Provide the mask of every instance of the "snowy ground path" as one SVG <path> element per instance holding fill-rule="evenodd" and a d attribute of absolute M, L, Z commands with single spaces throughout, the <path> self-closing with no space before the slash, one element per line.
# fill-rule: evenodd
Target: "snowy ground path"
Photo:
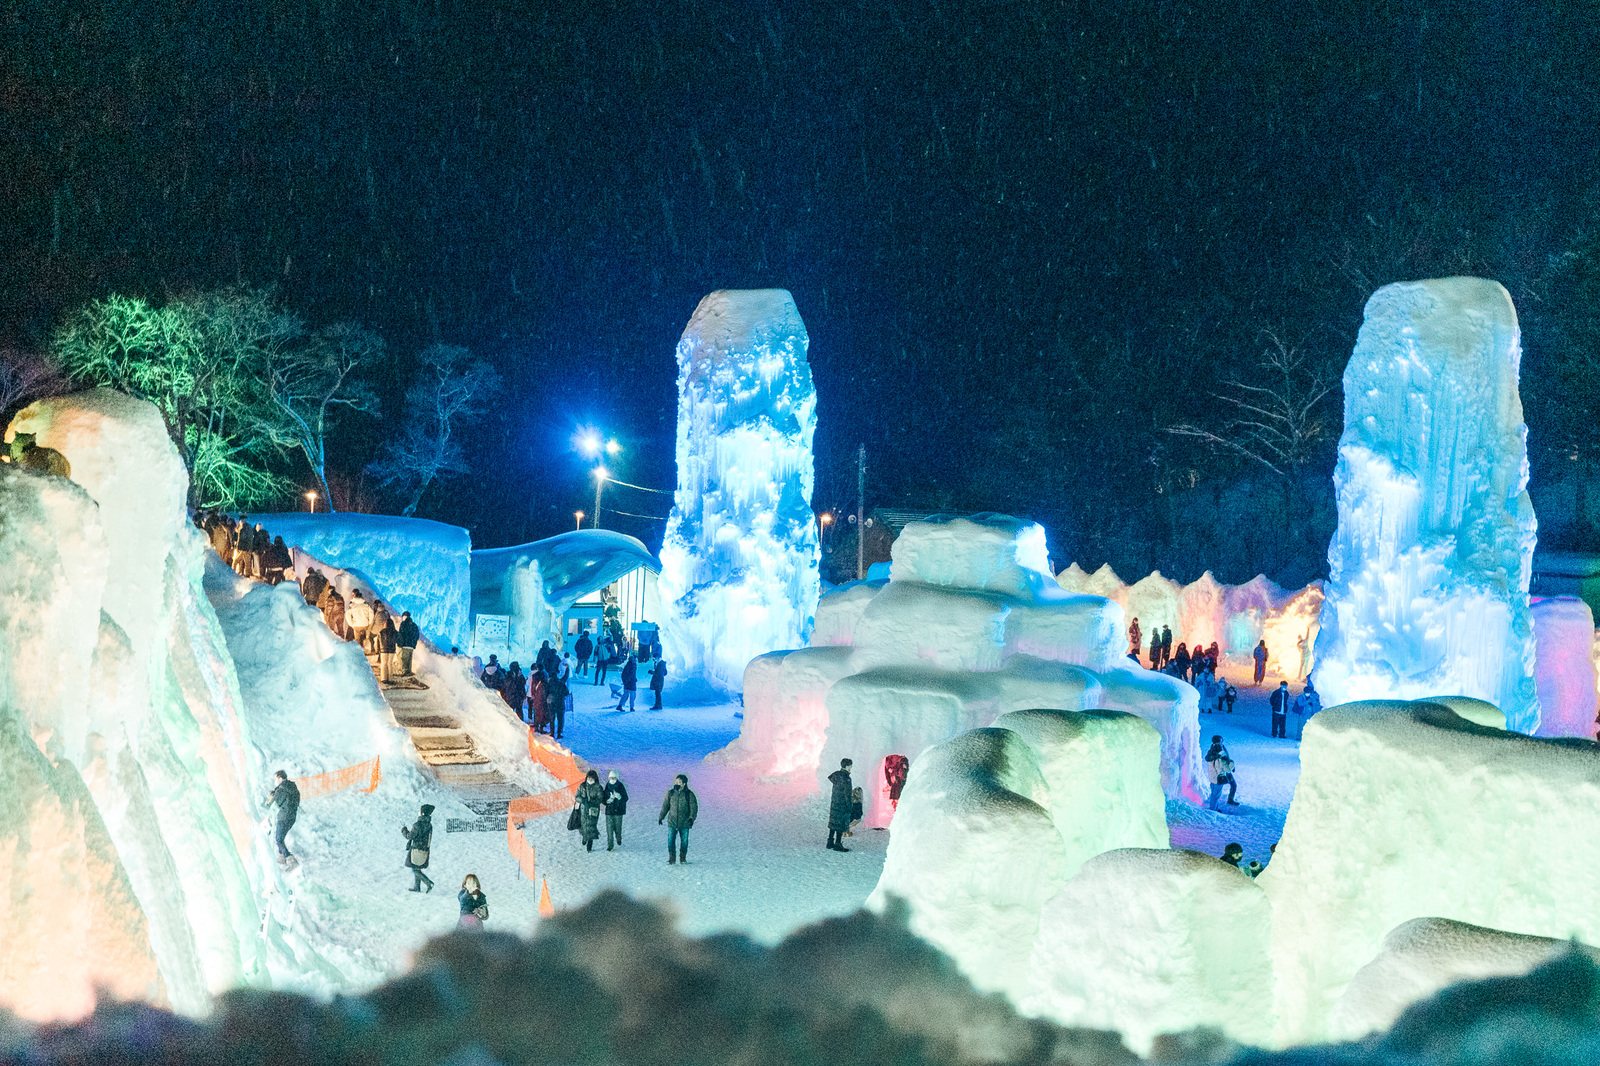
<path fill-rule="evenodd" d="M 602 837 L 593 853 L 585 852 L 561 815 L 542 818 L 524 829 L 536 849 L 540 877 L 548 876 L 556 907 L 573 906 L 608 886 L 668 902 L 681 914 L 680 928 L 693 935 L 734 930 L 771 944 L 801 925 L 856 910 L 878 881 L 889 833 L 862 829 L 849 842 L 849 855 L 827 851 L 824 802 L 818 793 L 805 794 L 805 783 L 757 784 L 745 772 L 702 763 L 704 756 L 728 744 L 739 732 L 738 706 L 727 703 L 647 711 L 651 692 L 641 689 L 638 711 L 615 712 L 607 685 L 594 686 L 577 677 L 574 714 L 567 717 L 564 743 L 599 772 L 616 769 L 631 792 L 622 850 L 606 853 Z M 677 772 L 686 773 L 699 800 L 700 816 L 691 834 L 688 867 L 667 865 L 664 830 L 656 824 L 662 798 Z"/>
<path fill-rule="evenodd" d="M 1218 812 L 1184 803 L 1168 803 L 1168 817 L 1172 846 L 1220 855 L 1227 842 L 1239 842 L 1245 849 L 1245 861 L 1258 860 L 1265 866 L 1270 858 L 1270 847 L 1280 838 L 1299 772 L 1298 742 L 1271 738 L 1269 697 L 1283 678 L 1270 672 L 1260 688 L 1252 687 L 1253 668 L 1224 666 L 1222 672 L 1240 694 L 1233 714 L 1201 714 L 1200 735 L 1203 749 L 1213 735 L 1221 735 L 1236 765 L 1239 807 L 1229 807 L 1224 801 Z M 1291 694 L 1299 695 L 1300 683 L 1290 680 Z"/>

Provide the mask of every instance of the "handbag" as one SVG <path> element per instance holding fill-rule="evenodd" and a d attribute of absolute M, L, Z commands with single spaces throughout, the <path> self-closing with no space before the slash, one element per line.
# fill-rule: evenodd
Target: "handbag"
<path fill-rule="evenodd" d="M 570 813 L 566 828 L 570 831 L 579 830 L 581 822 L 580 815 L 578 808 L 574 807 Z"/>
<path fill-rule="evenodd" d="M 473 914 L 481 921 L 486 921 L 489 916 L 489 911 L 486 903 L 474 909 Z"/>
<path fill-rule="evenodd" d="M 415 867 L 427 866 L 429 855 L 428 849 L 412 848 L 409 852 L 410 864 Z"/>

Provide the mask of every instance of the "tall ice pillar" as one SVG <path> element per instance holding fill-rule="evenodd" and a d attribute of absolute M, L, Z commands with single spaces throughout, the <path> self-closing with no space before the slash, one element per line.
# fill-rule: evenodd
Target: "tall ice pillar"
<path fill-rule="evenodd" d="M 1334 477 L 1339 525 L 1329 548 L 1330 573 L 1316 649 L 1316 681 L 1326 705 L 1364 699 L 1463 695 L 1491 701 L 1505 713 L 1509 729 L 1532 734 L 1539 725 L 1533 634 L 1527 595 L 1537 526 L 1528 493 L 1526 430 L 1518 389 L 1520 348 L 1517 315 L 1507 290 L 1491 280 L 1458 277 L 1387 285 L 1369 299 L 1355 349 L 1344 376 L 1345 420 Z"/>
<path fill-rule="evenodd" d="M 807 360 L 808 335 L 789 292 L 783 289 L 715 291 L 701 300 L 678 343 L 679 397 L 676 450 L 678 485 L 661 552 L 664 653 L 678 682 L 700 678 L 722 692 L 740 691 L 746 663 L 759 654 L 807 644 L 819 595 L 819 544 L 811 505 L 816 397 Z"/>

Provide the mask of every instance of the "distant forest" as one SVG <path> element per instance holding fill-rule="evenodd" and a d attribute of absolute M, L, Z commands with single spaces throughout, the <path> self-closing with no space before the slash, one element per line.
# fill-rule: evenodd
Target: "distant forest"
<path fill-rule="evenodd" d="M 655 488 L 674 484 L 675 341 L 700 296 L 714 288 L 788 287 L 808 324 L 819 405 L 816 508 L 854 510 L 856 446 L 868 448 L 867 506 L 1010 511 L 1045 523 L 1057 562 L 1239 582 L 1258 572 L 1293 585 L 1321 574 L 1333 521 L 1330 475 L 1341 418 L 1340 377 L 1368 294 L 1389 281 L 1472 272 L 1502 281 L 1516 300 L 1524 331 L 1523 391 L 1542 544 L 1595 546 L 1600 269 L 1600 10 L 1591 2 L 1053 3 L 874 0 L 829 4 L 713 2 L 510 5 L 424 0 L 273 0 L 226 6 L 159 0 L 16 1 L 0 11 L 0 343 L 12 359 L 43 351 L 79 307 L 115 293 L 159 301 L 236 284 L 268 288 L 311 328 L 360 322 L 388 342 L 371 384 L 391 422 L 434 345 L 460 345 L 492 365 L 503 385 L 471 437 L 468 477 L 422 497 L 417 514 L 467 525 L 486 547 L 558 533 L 593 502 L 589 467 L 569 446 L 576 425 L 598 424 L 624 443 L 618 477 Z M 373 506 L 369 471 L 385 433 L 354 418 L 329 443 L 327 483 L 346 506 Z M 663 498 L 616 489 L 607 523 L 659 546 Z M 1283 438 L 1262 437 L 1239 404 L 1258 400 L 1282 417 Z"/>

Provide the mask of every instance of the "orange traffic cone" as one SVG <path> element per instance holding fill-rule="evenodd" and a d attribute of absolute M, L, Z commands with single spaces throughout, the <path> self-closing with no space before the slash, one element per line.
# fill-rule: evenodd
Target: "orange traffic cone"
<path fill-rule="evenodd" d="M 538 907 L 538 913 L 541 919 L 553 917 L 555 913 L 555 909 L 552 903 L 548 887 L 548 877 L 543 877 L 542 882 L 541 896 Z"/>

